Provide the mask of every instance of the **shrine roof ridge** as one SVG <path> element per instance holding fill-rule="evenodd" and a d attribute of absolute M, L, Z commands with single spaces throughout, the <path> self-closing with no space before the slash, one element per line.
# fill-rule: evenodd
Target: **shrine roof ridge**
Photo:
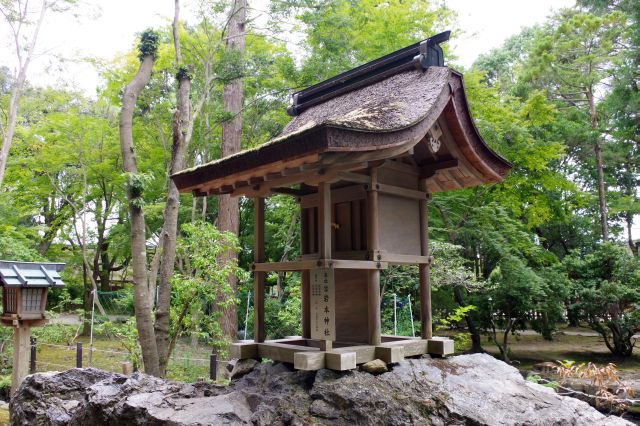
<path fill-rule="evenodd" d="M 450 37 L 450 31 L 445 31 L 436 35 L 378 58 L 297 92 L 292 95 L 292 104 L 287 110 L 289 115 L 296 116 L 306 109 L 332 98 L 384 79 L 398 73 L 413 69 L 420 69 L 424 70 L 431 66 L 444 66 L 443 51 L 439 44 L 448 41 Z"/>

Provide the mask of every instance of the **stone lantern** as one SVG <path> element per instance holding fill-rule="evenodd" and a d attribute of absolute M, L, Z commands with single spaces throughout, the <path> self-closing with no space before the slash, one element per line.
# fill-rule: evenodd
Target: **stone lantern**
<path fill-rule="evenodd" d="M 12 379 L 12 395 L 24 377 L 28 374 L 29 363 L 30 327 L 46 324 L 47 320 L 45 316 L 46 301 L 49 288 L 64 286 L 59 273 L 65 266 L 61 263 L 44 263 L 9 261 L 0 260 L 0 284 L 2 288 L 2 311 L 0 319 L 3 325 L 14 328 L 13 370 Z"/>

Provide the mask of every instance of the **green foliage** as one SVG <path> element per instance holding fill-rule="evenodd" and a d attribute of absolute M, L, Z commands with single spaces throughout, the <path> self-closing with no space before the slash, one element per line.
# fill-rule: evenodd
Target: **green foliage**
<path fill-rule="evenodd" d="M 470 312 L 477 310 L 477 307 L 473 305 L 468 305 L 464 306 L 458 306 L 446 317 L 439 320 L 435 330 L 445 330 L 459 327 L 461 323 Z M 457 332 L 453 337 L 455 344 L 455 348 L 457 352 L 464 352 L 471 348 L 471 334 L 467 332 Z"/>
<path fill-rule="evenodd" d="M 127 190 L 131 194 L 131 198 L 130 203 L 134 206 L 139 209 L 143 208 L 145 203 L 143 196 L 145 188 L 149 185 L 150 181 L 152 181 L 153 177 L 147 174 L 142 174 L 126 173 Z"/>
<path fill-rule="evenodd" d="M 308 85 L 337 74 L 350 68 L 431 36 L 445 29 L 450 29 L 453 22 L 454 13 L 442 4 L 415 0 L 406 1 L 394 0 L 383 2 L 368 0 L 356 2 L 345 0 L 319 0 L 306 2 L 306 7 L 299 9 L 299 18 L 305 26 L 306 36 L 305 44 L 309 46 L 310 53 L 302 67 L 300 75 L 300 85 Z"/>
<path fill-rule="evenodd" d="M 181 228 L 183 235 L 178 244 L 178 253 L 189 265 L 182 271 L 174 275 L 172 282 L 173 287 L 171 305 L 172 334 L 180 336 L 186 329 L 194 329 L 208 344 L 214 346 L 220 353 L 225 354 L 229 342 L 223 334 L 219 322 L 221 310 L 239 303 L 228 279 L 233 274 L 242 281 L 246 272 L 238 268 L 236 261 L 221 261 L 221 256 L 231 250 L 239 251 L 237 239 L 231 232 L 221 232 L 210 223 L 202 222 L 185 223 Z M 196 316 L 200 321 L 194 321 L 190 313 L 212 305 L 216 307 L 204 316 Z"/>
<path fill-rule="evenodd" d="M 30 231 L 24 232 L 20 232 L 19 228 L 8 225 L 0 225 L 0 259 L 30 261 L 39 261 L 44 259 L 42 257 L 37 251 L 34 246 L 33 241 L 28 238 Z"/>
<path fill-rule="evenodd" d="M 134 315 L 134 289 L 129 287 L 124 289 L 112 292 L 108 292 L 98 291 L 98 298 L 107 314 L 114 315 Z"/>
<path fill-rule="evenodd" d="M 139 369 L 142 365 L 142 354 L 138 339 L 138 332 L 135 325 L 135 318 L 131 317 L 124 323 L 115 323 L 108 321 L 95 325 L 95 333 L 102 334 L 109 336 L 118 341 L 122 348 L 126 350 L 128 354 L 127 359 L 131 362 L 134 369 Z"/>
<path fill-rule="evenodd" d="M 541 376 L 537 375 L 531 375 L 526 378 L 526 380 L 533 383 L 540 384 L 543 386 L 548 387 L 556 391 L 557 391 L 560 384 L 558 381 L 550 381 L 542 378 Z"/>
<path fill-rule="evenodd" d="M 59 313 L 65 312 L 69 312 L 73 309 L 81 305 L 82 305 L 82 299 L 78 297 L 73 297 L 69 288 L 66 286 L 59 290 L 59 291 L 55 298 L 49 293 L 47 304 L 50 305 L 54 303 L 52 310 Z"/>
<path fill-rule="evenodd" d="M 180 81 L 181 80 L 186 79 L 191 80 L 192 78 L 192 71 L 189 67 L 183 66 L 181 66 L 176 73 L 176 80 Z"/>
<path fill-rule="evenodd" d="M 160 34 L 158 32 L 152 29 L 146 29 L 140 36 L 140 41 L 138 47 L 138 57 L 141 61 L 147 56 L 151 56 L 155 58 L 157 54 Z"/>
<path fill-rule="evenodd" d="M 78 332 L 78 326 L 52 323 L 47 325 L 44 327 L 36 327 L 32 329 L 32 335 L 36 338 L 39 343 L 43 343 L 67 345 L 67 346 L 71 345 L 77 336 Z"/>
<path fill-rule="evenodd" d="M 440 319 L 440 323 L 437 329 L 445 329 L 454 327 L 458 325 L 465 317 L 469 312 L 476 310 L 476 306 L 472 305 L 465 306 L 460 306 L 455 309 L 452 313 L 445 318 Z"/>
<path fill-rule="evenodd" d="M 0 393 L 4 395 L 8 395 L 11 387 L 12 376 L 10 375 L 4 375 L 0 376 Z"/>
<path fill-rule="evenodd" d="M 268 339 L 275 339 L 282 338 L 286 336 L 301 336 L 301 289 L 299 275 L 296 275 L 295 278 L 290 280 L 282 297 L 265 297 L 265 331 Z M 251 308 L 248 319 L 247 339 L 253 337 L 253 331 L 254 311 Z M 245 319 L 246 300 L 243 301 L 238 312 L 240 318 L 238 323 L 244 325 Z"/>
<path fill-rule="evenodd" d="M 571 290 L 572 302 L 569 307 L 575 314 L 588 323 L 590 327 L 602 335 L 608 348 L 616 355 L 631 356 L 633 347 L 632 337 L 640 327 L 640 264 L 638 257 L 631 256 L 626 249 L 616 244 L 605 243 L 600 245 L 592 252 L 585 254 L 576 251 L 564 259 L 563 265 L 573 283 Z"/>
<path fill-rule="evenodd" d="M 13 329 L 9 327 L 0 327 L 0 375 L 10 374 L 12 370 L 13 358 Z"/>

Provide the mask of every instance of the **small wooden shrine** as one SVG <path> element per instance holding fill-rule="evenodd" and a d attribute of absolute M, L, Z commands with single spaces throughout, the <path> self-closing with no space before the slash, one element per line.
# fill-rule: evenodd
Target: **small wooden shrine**
<path fill-rule="evenodd" d="M 13 394 L 24 377 L 28 374 L 30 355 L 30 327 L 45 325 L 47 321 L 45 315 L 46 303 L 49 288 L 64 286 L 59 273 L 65 266 L 61 263 L 41 263 L 0 260 L 0 284 L 2 288 L 2 310 L 0 320 L 4 326 L 14 327 L 13 364 L 11 393 Z"/>
<path fill-rule="evenodd" d="M 453 352 L 453 341 L 432 336 L 431 293 L 429 280 L 428 217 L 427 205 L 432 193 L 452 190 L 501 181 L 510 168 L 510 164 L 492 151 L 481 138 L 471 118 L 464 91 L 462 75 L 444 66 L 440 42 L 448 40 L 448 32 L 400 50 L 294 94 L 289 113 L 295 117 L 278 137 L 258 147 L 171 176 L 181 192 L 190 191 L 197 196 L 227 194 L 254 198 L 254 341 L 233 343 L 231 349 L 232 356 L 239 358 L 265 358 L 292 363 L 296 368 L 310 370 L 322 368 L 345 370 L 376 358 L 392 363 L 406 357 L 428 353 L 445 355 Z M 414 264 L 419 266 L 421 338 L 381 335 L 380 272 L 390 265 Z M 302 336 L 265 342 L 264 313 L 265 274 L 271 271 L 300 271 L 302 279 Z M 297 198 L 301 215 L 301 256 L 296 261 L 267 263 L 264 254 L 264 229 L 265 198 L 274 194 L 286 194 Z"/>

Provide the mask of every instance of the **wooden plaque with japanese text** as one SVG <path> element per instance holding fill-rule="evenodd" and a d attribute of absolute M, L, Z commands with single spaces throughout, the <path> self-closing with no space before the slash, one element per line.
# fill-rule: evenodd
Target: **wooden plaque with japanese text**
<path fill-rule="evenodd" d="M 334 270 L 327 268 L 319 268 L 310 270 L 310 314 L 311 338 L 321 340 L 335 340 L 336 333 L 335 324 L 335 287 Z"/>

